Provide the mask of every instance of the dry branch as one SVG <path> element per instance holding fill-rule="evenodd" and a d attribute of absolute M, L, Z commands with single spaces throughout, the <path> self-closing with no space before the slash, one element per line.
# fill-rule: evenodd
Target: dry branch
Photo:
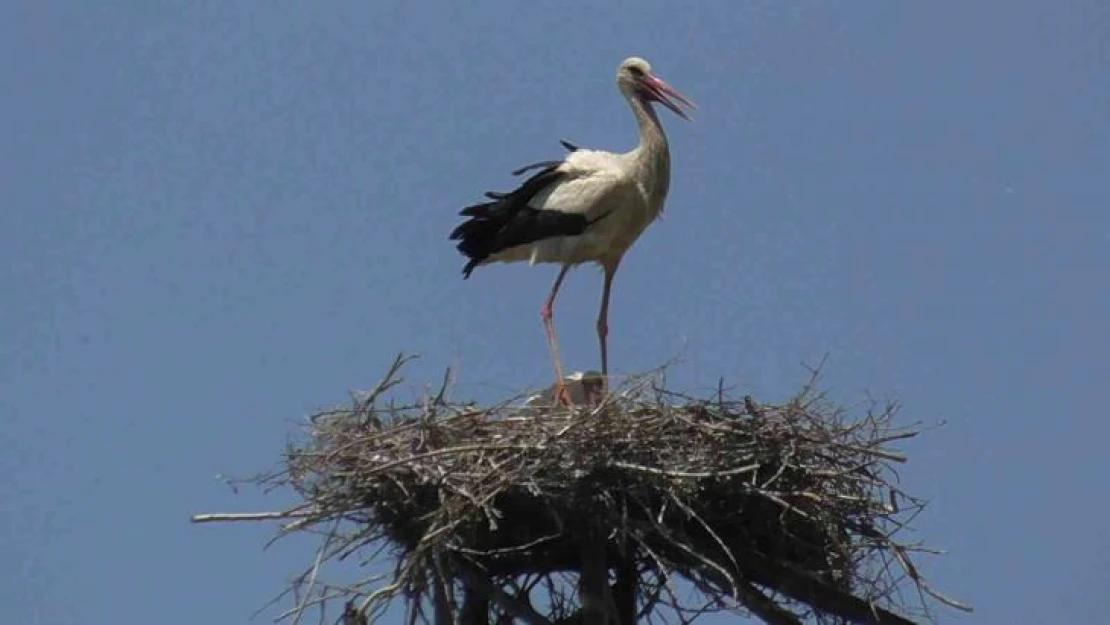
<path fill-rule="evenodd" d="M 358 614 L 375 616 L 396 596 L 405 599 L 411 621 L 444 622 L 448 610 L 472 625 L 498 614 L 530 623 L 620 623 L 671 610 L 681 623 L 705 611 L 729 609 L 753 614 L 769 623 L 799 623 L 810 617 L 865 623 L 913 623 L 911 617 L 929 617 L 928 598 L 959 609 L 969 609 L 929 588 L 910 559 L 910 549 L 896 539 L 924 504 L 903 492 L 890 465 L 907 459 L 887 445 L 918 433 L 893 424 L 895 405 L 874 408 L 852 418 L 818 392 L 812 379 L 796 397 L 781 405 L 758 404 L 749 395 L 733 401 L 720 388 L 706 399 L 660 389 L 649 376 L 634 380 L 595 409 L 523 406 L 515 398 L 487 408 L 447 400 L 447 376 L 437 393 L 404 405 L 383 395 L 399 383 L 404 361 L 400 356 L 376 389 L 347 409 L 328 410 L 308 418 L 306 438 L 290 446 L 281 466 L 258 483 L 290 486 L 302 500 L 295 508 L 274 513 L 197 515 L 194 521 L 295 519 L 284 531 L 323 532 L 325 562 L 372 550 L 371 561 L 388 549 L 396 565 L 388 585 L 325 586 L 314 573 L 299 608 L 344 594 L 359 597 Z M 701 604 L 683 604 L 672 584 L 681 578 L 704 594 Z M 907 583 L 918 590 L 918 605 L 903 604 L 900 590 Z"/>

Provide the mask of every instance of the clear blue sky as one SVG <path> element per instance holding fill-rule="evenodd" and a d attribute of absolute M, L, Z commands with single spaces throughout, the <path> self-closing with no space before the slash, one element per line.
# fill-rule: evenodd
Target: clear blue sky
<path fill-rule="evenodd" d="M 296 421 L 315 408 L 346 401 L 348 390 L 369 387 L 398 350 L 423 353 L 402 393 L 414 393 L 452 364 L 460 367 L 461 394 L 490 400 L 508 389 L 549 383 L 549 365 L 537 312 L 554 267 L 497 266 L 460 280 L 461 258 L 446 239 L 460 207 L 513 182 L 511 168 L 561 154 L 558 138 L 618 151 L 633 146 L 635 126 L 612 81 L 617 62 L 636 53 L 701 106 L 691 124 L 663 114 L 672 142 L 675 175 L 667 213 L 631 251 L 616 281 L 611 323 L 612 364 L 617 371 L 642 371 L 681 354 L 670 380 L 680 388 L 712 387 L 720 376 L 766 400 L 785 397 L 806 377 L 802 365 L 828 356 L 825 383 L 845 402 L 873 393 L 901 400 L 904 421 L 949 422 L 908 447 L 905 486 L 934 501 L 917 523 L 921 539 L 952 552 L 925 565 L 936 584 L 977 605 L 973 617 L 941 612 L 941 623 L 1097 622 L 1110 610 L 1104 584 L 1110 573 L 1106 390 L 1110 381 L 1110 8 L 1099 0 L 943 2 L 487 2 L 471 10 L 462 3 L 336 2 L 80 2 L 8 3 L 0 12 L 0 558 L 0 622 L 16 624 L 243 623 L 305 562 L 307 541 L 263 549 L 268 526 L 192 526 L 190 513 L 281 507 L 288 497 L 230 493 L 216 474 L 248 475 L 272 464 Z M 593 323 L 600 286 L 598 271 L 573 272 L 556 312 L 568 368 L 597 368 Z"/>

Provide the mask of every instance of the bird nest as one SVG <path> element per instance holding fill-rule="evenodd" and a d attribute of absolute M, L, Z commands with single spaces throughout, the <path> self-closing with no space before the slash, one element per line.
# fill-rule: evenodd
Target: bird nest
<path fill-rule="evenodd" d="M 321 531 L 324 538 L 316 563 L 297 580 L 296 611 L 340 597 L 350 598 L 345 616 L 349 623 L 380 615 L 393 598 L 404 597 L 411 619 L 436 613 L 435 623 L 490 624 L 492 615 L 530 623 L 603 623 L 672 622 L 667 612 L 686 622 L 699 612 L 722 610 L 746 611 L 770 623 L 831 622 L 907 623 L 928 613 L 931 600 L 965 608 L 928 587 L 910 559 L 918 548 L 902 543 L 897 536 L 923 505 L 901 489 L 892 466 L 906 459 L 889 444 L 918 434 L 893 425 L 894 405 L 864 407 L 852 418 L 810 384 L 782 405 L 760 405 L 749 396 L 733 399 L 721 388 L 705 397 L 681 395 L 660 388 L 658 375 L 642 376 L 615 390 L 599 405 L 568 408 L 525 405 L 515 399 L 493 406 L 450 402 L 445 389 L 404 406 L 386 399 L 387 390 L 399 382 L 400 358 L 377 389 L 347 408 L 322 412 L 309 419 L 306 438 L 289 446 L 282 467 L 258 483 L 293 487 L 302 503 L 288 510 L 260 515 L 202 515 L 194 520 L 284 519 L 284 532 Z M 387 552 L 396 566 L 383 577 L 333 586 L 320 581 L 319 565 L 360 552 L 368 562 Z"/>

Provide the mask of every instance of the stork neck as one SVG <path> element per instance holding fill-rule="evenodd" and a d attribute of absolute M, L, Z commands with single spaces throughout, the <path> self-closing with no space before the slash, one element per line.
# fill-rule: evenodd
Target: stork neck
<path fill-rule="evenodd" d="M 630 100 L 630 104 L 638 124 L 640 137 L 639 150 L 641 154 L 666 154 L 668 150 L 667 139 L 662 126 L 653 107 L 642 98 L 633 96 Z"/>
<path fill-rule="evenodd" d="M 643 173 L 643 179 L 647 184 L 649 192 L 659 200 L 660 206 L 668 191 L 670 174 L 670 158 L 667 137 L 653 107 L 641 97 L 629 97 L 630 105 L 636 118 L 639 129 L 640 141 L 634 152 L 635 167 Z"/>

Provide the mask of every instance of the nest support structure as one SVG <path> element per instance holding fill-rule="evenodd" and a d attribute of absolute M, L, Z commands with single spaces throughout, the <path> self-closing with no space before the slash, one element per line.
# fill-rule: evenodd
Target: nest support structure
<path fill-rule="evenodd" d="M 897 406 L 868 404 L 855 416 L 828 401 L 811 379 L 795 397 L 780 405 L 760 405 L 749 396 L 733 399 L 722 388 L 703 397 L 675 394 L 660 387 L 658 374 L 635 378 L 594 407 L 525 407 L 514 399 L 491 407 L 449 401 L 446 386 L 404 405 L 386 399 L 387 391 L 398 383 L 405 359 L 399 357 L 377 388 L 347 408 L 322 412 L 308 419 L 306 436 L 290 445 L 280 468 L 253 481 L 261 485 L 293 487 L 301 503 L 281 512 L 240 515 L 197 515 L 196 521 L 281 519 L 282 533 L 315 532 L 323 537 L 316 562 L 294 581 L 295 606 L 284 615 L 300 617 L 308 607 L 346 600 L 342 621 L 349 625 L 375 620 L 395 599 L 404 601 L 409 622 L 474 625 L 520 622 L 536 625 L 629 625 L 646 622 L 690 622 L 706 612 L 728 610 L 748 614 L 769 623 L 912 623 L 931 618 L 932 604 L 971 609 L 929 587 L 910 558 L 925 548 L 900 542 L 899 536 L 924 504 L 901 490 L 893 467 L 906 459 L 889 445 L 919 432 L 892 425 Z M 392 571 L 354 583 L 332 584 L 321 581 L 320 565 L 357 554 L 364 563 L 392 561 Z"/>

